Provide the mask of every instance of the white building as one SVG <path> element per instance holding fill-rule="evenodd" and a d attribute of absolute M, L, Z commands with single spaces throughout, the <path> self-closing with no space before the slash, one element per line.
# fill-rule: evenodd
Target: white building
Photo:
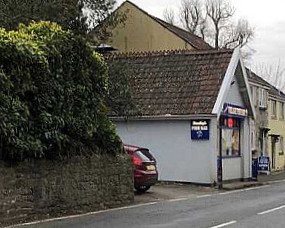
<path fill-rule="evenodd" d="M 222 180 L 238 180 L 251 178 L 250 118 L 255 119 L 255 114 L 249 93 L 249 87 L 245 69 L 240 58 L 240 53 L 237 48 L 235 51 L 210 51 L 200 52 L 175 51 L 131 54 L 125 55 L 112 55 L 108 60 L 119 64 L 123 62 L 129 64 L 130 80 L 130 87 L 133 99 L 138 103 L 142 115 L 132 117 L 127 120 L 117 116 L 112 117 L 118 132 L 124 143 L 148 147 L 157 160 L 160 180 L 188 182 L 212 185 L 220 181 L 221 175 L 221 169 L 219 169 L 220 154 L 222 154 Z"/>

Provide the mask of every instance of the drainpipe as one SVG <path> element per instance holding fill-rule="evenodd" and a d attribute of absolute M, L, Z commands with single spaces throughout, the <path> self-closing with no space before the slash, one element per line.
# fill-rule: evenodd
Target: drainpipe
<path fill-rule="evenodd" d="M 262 131 L 262 156 L 265 156 L 265 148 L 264 135 L 264 131 Z"/>

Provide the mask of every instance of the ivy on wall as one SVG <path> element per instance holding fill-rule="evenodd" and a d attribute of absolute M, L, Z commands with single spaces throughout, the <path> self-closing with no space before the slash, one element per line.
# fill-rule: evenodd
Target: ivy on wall
<path fill-rule="evenodd" d="M 119 138 L 116 134 L 114 128 L 106 116 L 107 109 L 104 102 L 108 94 L 107 66 L 100 55 L 93 52 L 83 39 L 69 31 L 63 31 L 59 25 L 49 22 L 34 22 L 27 26 L 21 24 L 18 31 L 6 31 L 0 28 L 0 135 L 0 152 L 2 159 L 13 160 L 22 160 L 26 158 L 58 158 L 62 156 L 70 156 L 80 154 L 101 153 L 116 153 L 121 150 L 121 143 Z"/>

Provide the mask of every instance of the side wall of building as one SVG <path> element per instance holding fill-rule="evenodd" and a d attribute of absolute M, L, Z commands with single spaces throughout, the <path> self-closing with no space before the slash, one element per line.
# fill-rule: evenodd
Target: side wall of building
<path fill-rule="evenodd" d="M 268 156 L 270 157 L 272 170 L 284 170 L 285 166 L 285 157 L 284 153 L 285 151 L 284 144 L 285 136 L 285 132 L 284 105 L 282 111 L 281 105 L 283 102 L 283 106 L 285 101 L 275 97 L 270 96 L 269 99 L 269 128 L 270 128 L 268 140 Z M 273 142 L 273 138 L 272 135 L 274 135 L 279 136 L 277 142 Z M 276 112 L 274 115 L 273 110 L 273 102 L 276 102 Z M 275 167 L 272 167 L 272 159 L 274 159 Z M 282 113 L 283 111 L 283 117 L 282 115 L 281 111 Z M 274 145 L 274 150 L 273 148 Z"/>
<path fill-rule="evenodd" d="M 119 12 L 124 13 L 127 18 L 124 23 L 120 23 L 117 27 L 112 30 L 112 35 L 107 43 L 108 44 L 115 47 L 121 52 L 148 51 L 170 50 L 185 49 L 193 49 L 193 47 L 161 25 L 149 16 L 138 9 L 130 3 L 126 2 L 120 9 L 119 7 Z"/>
<path fill-rule="evenodd" d="M 251 131 L 250 136 L 252 141 L 251 146 L 251 150 L 254 158 L 256 158 L 262 155 L 262 154 L 266 156 L 268 155 L 268 150 L 269 146 L 268 141 L 268 134 L 264 135 L 266 134 L 261 130 L 263 129 L 267 129 L 269 128 L 268 117 L 269 119 L 268 112 L 268 89 L 264 87 L 253 82 L 250 82 L 251 93 L 252 101 L 253 101 L 256 114 L 256 119 L 251 125 Z M 264 101 L 262 102 L 259 100 L 262 99 L 260 95 L 261 91 L 262 90 L 263 90 L 264 96 Z"/>
<path fill-rule="evenodd" d="M 149 148 L 151 152 L 157 160 L 157 164 L 159 173 L 159 179 L 166 181 L 174 181 L 189 182 L 205 184 L 212 184 L 216 178 L 216 161 L 215 152 L 217 125 L 215 118 L 210 119 L 210 140 L 191 140 L 190 120 L 142 120 L 122 122 L 116 122 L 117 132 L 122 139 L 124 143 L 136 145 Z"/>

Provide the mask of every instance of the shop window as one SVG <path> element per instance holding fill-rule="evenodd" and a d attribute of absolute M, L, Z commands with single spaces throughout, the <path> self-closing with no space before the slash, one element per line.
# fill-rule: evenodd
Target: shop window
<path fill-rule="evenodd" d="M 284 120 L 284 102 L 280 102 L 280 119 Z"/>
<path fill-rule="evenodd" d="M 267 107 L 266 103 L 267 105 L 267 101 L 266 90 L 265 89 L 259 88 L 259 107 L 261 108 L 265 108 Z"/>
<path fill-rule="evenodd" d="M 271 117 L 274 119 L 278 118 L 277 117 L 276 100 L 271 100 Z"/>
<path fill-rule="evenodd" d="M 240 119 L 236 118 L 225 117 L 221 117 L 220 123 L 221 131 L 222 155 L 223 157 L 232 156 L 240 156 L 240 126 L 241 122 Z"/>

